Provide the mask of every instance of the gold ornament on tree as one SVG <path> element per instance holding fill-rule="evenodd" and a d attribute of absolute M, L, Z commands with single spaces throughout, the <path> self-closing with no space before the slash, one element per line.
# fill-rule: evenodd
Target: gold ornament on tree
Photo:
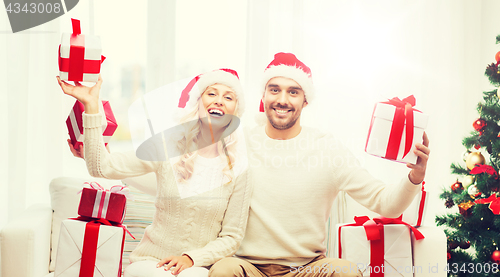
<path fill-rule="evenodd" d="M 469 170 L 472 170 L 475 166 L 477 164 L 483 164 L 485 163 L 485 159 L 483 155 L 479 152 L 471 152 L 467 157 L 466 161 L 466 165 Z"/>
<path fill-rule="evenodd" d="M 500 98 L 500 86 L 497 90 L 497 97 Z"/>
<path fill-rule="evenodd" d="M 459 210 L 460 214 L 464 216 L 464 217 L 468 217 L 472 214 L 472 210 L 470 209 L 474 206 L 474 202 L 470 201 L 462 203 L 461 203 L 457 205 L 459 208 Z"/>
<path fill-rule="evenodd" d="M 466 189 L 471 185 L 473 184 L 475 180 L 474 181 L 474 176 L 470 175 L 468 175 L 464 177 L 462 181 L 462 186 Z"/>

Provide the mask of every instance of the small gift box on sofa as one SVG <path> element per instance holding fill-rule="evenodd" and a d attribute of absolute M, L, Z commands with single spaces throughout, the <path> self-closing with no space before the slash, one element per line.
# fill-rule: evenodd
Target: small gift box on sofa
<path fill-rule="evenodd" d="M 385 102 L 376 103 L 373 113 L 366 143 L 365 151 L 370 154 L 392 160 L 403 162 L 416 163 L 418 157 L 413 153 L 415 143 L 422 143 L 424 130 L 427 126 L 428 116 L 413 108 L 415 104 L 415 99 L 412 95 L 402 100 L 396 97 Z"/>
<path fill-rule="evenodd" d="M 122 223 L 125 216 L 126 205 L 128 193 L 128 188 L 118 185 L 112 187 L 108 190 L 106 190 L 96 182 L 86 183 L 89 187 L 82 188 L 81 198 L 78 210 L 78 214 L 81 216 L 99 219 L 101 218 L 113 222 Z"/>
<path fill-rule="evenodd" d="M 84 106 L 80 101 L 76 101 L 66 121 L 66 123 L 71 141 L 76 150 L 83 142 L 83 122 L 82 115 L 84 111 Z M 106 146 L 117 127 L 117 123 L 111 108 L 109 101 L 101 100 L 99 108 L 100 112 L 104 114 L 105 118 L 102 123 L 103 139 Z"/>
<path fill-rule="evenodd" d="M 97 82 L 102 62 L 104 61 L 105 57 L 101 55 L 101 42 L 99 36 L 81 35 L 80 21 L 76 19 L 72 19 L 73 34 L 65 33 L 62 34 L 61 43 L 59 47 L 59 57 L 58 61 L 59 65 L 59 75 L 61 80 L 72 81 Z"/>
<path fill-rule="evenodd" d="M 412 241 L 409 228 L 411 228 L 417 240 L 423 239 L 423 235 L 416 229 L 398 219 L 380 218 L 369 219 L 367 216 L 355 217 L 355 223 L 349 224 L 337 224 L 337 233 L 335 246 L 337 258 L 345 259 L 356 264 L 359 270 L 363 271 L 363 276 L 369 276 L 373 277 L 378 276 L 390 277 L 395 276 L 413 277 Z"/>
<path fill-rule="evenodd" d="M 63 221 L 61 225 L 59 241 L 57 253 L 57 261 L 55 267 L 55 277 L 93 276 L 114 277 L 121 275 L 122 257 L 123 246 L 125 237 L 125 229 L 121 226 L 114 226 L 104 220 L 96 221 L 83 221 L 76 219 L 69 219 Z"/>

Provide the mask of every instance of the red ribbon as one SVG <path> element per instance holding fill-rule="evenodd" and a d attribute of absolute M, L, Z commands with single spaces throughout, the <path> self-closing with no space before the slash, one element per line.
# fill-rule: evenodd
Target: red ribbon
<path fill-rule="evenodd" d="M 82 33 L 81 32 L 80 20 L 71 18 L 72 23 L 73 33 L 73 34 L 77 35 Z"/>
<path fill-rule="evenodd" d="M 498 178 L 498 174 L 494 168 L 492 166 L 488 165 L 480 164 L 482 165 L 477 165 L 469 172 L 472 174 L 488 173 L 490 175 L 494 176 L 496 180 Z"/>
<path fill-rule="evenodd" d="M 479 199 L 475 200 L 475 203 L 478 204 L 486 204 L 490 203 L 489 208 L 495 215 L 500 215 L 500 198 L 498 197 L 494 194 L 493 193 L 490 197 L 483 199 Z"/>
<path fill-rule="evenodd" d="M 102 62 L 107 58 L 101 55 L 101 60 L 88 60 L 84 59 L 85 51 L 85 36 L 81 34 L 80 21 L 76 19 L 72 19 L 73 32 L 70 38 L 70 51 L 69 58 L 62 58 L 60 52 L 60 46 L 59 49 L 59 58 L 58 62 L 59 66 L 59 71 L 68 72 L 68 81 L 83 81 L 83 73 L 92 74 L 99 74 Z"/>
<path fill-rule="evenodd" d="M 125 233 L 128 233 L 134 240 L 135 238 L 128 230 L 124 225 L 117 223 L 112 223 L 105 219 L 96 219 L 88 217 L 80 216 L 77 218 L 70 218 L 74 220 L 86 221 L 87 222 L 85 231 L 84 236 L 84 240 L 82 250 L 82 256 L 79 277 L 93 277 L 95 265 L 97 250 L 100 225 L 104 225 L 111 226 L 120 227 L 124 230 L 120 255 L 123 254 L 125 238 Z M 120 277 L 122 272 L 122 259 L 120 256 L 120 261 L 118 273 L 117 277 Z"/>
<path fill-rule="evenodd" d="M 408 154 L 412 146 L 413 139 L 414 127 L 413 106 L 415 106 L 416 101 L 413 95 L 411 95 L 401 100 L 395 97 L 386 102 L 381 102 L 387 104 L 394 105 L 396 108 L 387 148 L 385 158 L 396 160 L 403 133 L 404 129 L 406 131 L 405 144 L 405 148 L 403 158 Z"/>
<path fill-rule="evenodd" d="M 417 221 L 415 227 L 421 226 L 423 215 L 425 204 L 426 196 L 426 192 L 424 189 L 425 182 L 422 182 L 422 189 L 421 187 L 422 194 L 419 205 L 419 208 Z"/>
<path fill-rule="evenodd" d="M 371 277 L 383 277 L 384 273 L 382 269 L 384 262 L 384 225 L 393 224 L 402 224 L 408 226 L 414 234 L 416 239 L 419 240 L 424 238 L 423 234 L 411 225 L 401 220 L 401 217 L 397 218 L 388 218 L 382 217 L 370 219 L 368 216 L 362 216 L 360 217 L 354 216 L 355 223 L 339 226 L 339 258 L 342 258 L 341 235 L 341 231 L 342 227 L 351 226 L 363 226 L 368 239 L 370 242 L 370 265 L 372 269 L 379 268 L 378 272 L 374 269 L 370 274 Z"/>

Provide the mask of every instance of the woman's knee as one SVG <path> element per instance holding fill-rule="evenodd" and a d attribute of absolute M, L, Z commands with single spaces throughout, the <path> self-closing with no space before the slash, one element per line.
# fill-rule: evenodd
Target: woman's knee
<path fill-rule="evenodd" d="M 203 267 L 191 267 L 186 269 L 185 269 L 180 273 L 176 276 L 181 277 L 208 277 L 208 269 L 207 269 Z"/>
<path fill-rule="evenodd" d="M 124 273 L 124 277 L 142 277 L 151 276 L 156 268 L 156 266 L 157 262 L 151 261 L 140 261 L 132 263 L 125 268 Z"/>

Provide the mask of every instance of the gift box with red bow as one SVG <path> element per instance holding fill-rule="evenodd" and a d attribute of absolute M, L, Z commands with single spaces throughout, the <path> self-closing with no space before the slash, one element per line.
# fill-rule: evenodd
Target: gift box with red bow
<path fill-rule="evenodd" d="M 392 160 L 416 164 L 417 157 L 413 152 L 416 143 L 422 143 L 424 130 L 427 126 L 428 116 L 413 108 L 415 104 L 415 99 L 412 95 L 402 100 L 395 98 L 389 100 L 389 101 L 377 103 L 374 109 L 368 134 L 365 151 L 370 154 Z"/>
<path fill-rule="evenodd" d="M 126 228 L 120 224 L 113 224 L 106 220 L 95 220 L 79 217 L 81 218 L 64 220 L 61 224 L 61 228 L 58 246 L 54 276 L 61 277 L 73 277 L 77 276 L 84 277 L 100 276 L 105 277 L 114 277 L 121 276 L 122 258 Z"/>
<path fill-rule="evenodd" d="M 59 47 L 59 57 L 58 61 L 61 80 L 70 81 L 74 81 L 97 82 L 102 62 L 104 61 L 105 57 L 101 55 L 101 42 L 99 36 L 81 35 L 80 21 L 76 19 L 72 19 L 73 34 L 65 33 L 62 34 L 61 43 Z"/>
<path fill-rule="evenodd" d="M 128 188 L 120 185 L 111 187 L 109 190 L 105 189 L 96 182 L 86 183 L 86 184 L 81 193 L 81 199 L 79 204 L 78 213 L 81 216 L 99 219 L 101 218 L 113 222 L 122 223 L 125 216 L 126 203 L 128 194 Z"/>
<path fill-rule="evenodd" d="M 66 123 L 71 141 L 76 150 L 83 142 L 83 124 L 82 115 L 84 111 L 84 106 L 80 101 L 76 101 L 66 121 Z M 105 115 L 102 122 L 103 138 L 106 146 L 117 127 L 117 123 L 109 103 L 109 101 L 100 101 L 99 109 L 101 113 Z"/>
<path fill-rule="evenodd" d="M 404 222 L 399 219 L 379 218 L 370 219 L 365 216 L 361 217 L 355 217 L 355 223 L 337 225 L 337 233 L 335 246 L 337 258 L 345 259 L 356 264 L 363 274 L 363 276 L 378 277 L 389 277 L 396 276 L 413 277 L 412 240 L 410 233 L 411 229 L 417 240 L 424 239 L 423 235 L 415 228 Z"/>
<path fill-rule="evenodd" d="M 426 209 L 426 205 L 428 197 L 428 192 L 426 191 L 424 186 L 425 182 L 422 183 L 421 191 L 417 194 L 412 202 L 405 211 L 402 215 L 402 220 L 407 223 L 415 227 L 421 226 L 423 222 Z"/>

